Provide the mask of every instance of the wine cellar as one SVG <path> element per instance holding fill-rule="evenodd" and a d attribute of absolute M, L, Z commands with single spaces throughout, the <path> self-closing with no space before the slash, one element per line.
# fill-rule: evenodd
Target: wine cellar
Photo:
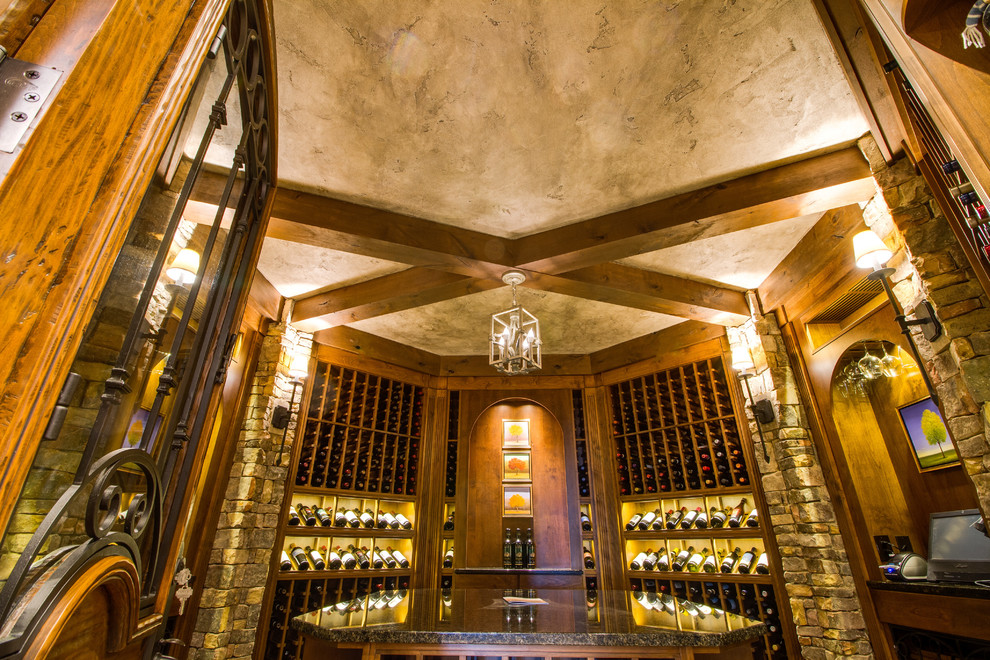
<path fill-rule="evenodd" d="M 379 362 L 354 360 L 323 349 L 310 367 L 313 371 L 292 472 L 273 575 L 265 647 L 267 660 L 301 658 L 300 638 L 286 623 L 294 614 L 316 609 L 339 613 L 340 621 L 368 622 L 385 609 L 405 608 L 409 589 L 435 585 L 443 595 L 455 587 L 492 585 L 522 595 L 534 588 L 584 588 L 590 621 L 597 620 L 600 589 L 631 589 L 634 611 L 645 623 L 698 631 L 719 623 L 723 612 L 766 621 L 770 629 L 759 644 L 761 656 L 771 660 L 787 658 L 787 636 L 779 610 L 775 550 L 765 530 L 765 504 L 747 469 L 754 459 L 752 444 L 743 440 L 736 393 L 726 375 L 721 342 L 712 340 L 692 348 L 690 360 L 606 385 L 504 392 L 462 388 L 440 392 L 427 378 Z M 537 504 L 519 516 L 500 509 L 497 492 L 521 485 Z M 520 447 L 503 445 L 510 422 L 514 433 L 524 426 L 529 435 Z M 603 556 L 620 557 L 621 565 L 602 567 L 600 545 L 615 548 Z M 597 489 L 616 492 L 617 508 L 606 505 Z M 569 512 L 565 520 L 541 514 L 541 506 Z M 587 423 L 587 408 L 607 411 Z M 432 456 L 427 468 L 418 457 Z M 427 419 L 431 410 L 442 419 Z"/>

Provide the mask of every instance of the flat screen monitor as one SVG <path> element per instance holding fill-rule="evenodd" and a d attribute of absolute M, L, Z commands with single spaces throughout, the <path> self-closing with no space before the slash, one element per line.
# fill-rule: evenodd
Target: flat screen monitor
<path fill-rule="evenodd" d="M 928 580 L 937 581 L 970 582 L 990 578 L 990 538 L 982 531 L 983 520 L 979 510 L 974 509 L 932 513 L 930 519 L 930 530 L 928 572 Z"/>

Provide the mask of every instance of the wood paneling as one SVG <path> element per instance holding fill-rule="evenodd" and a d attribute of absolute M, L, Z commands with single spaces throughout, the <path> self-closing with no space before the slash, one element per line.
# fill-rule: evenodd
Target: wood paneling
<path fill-rule="evenodd" d="M 410 370 L 432 374 L 439 374 L 440 358 L 434 354 L 367 333 L 344 326 L 340 326 L 314 332 L 314 342 L 356 355 L 363 356 L 388 364 L 393 364 Z"/>
<path fill-rule="evenodd" d="M 697 321 L 687 321 L 656 332 L 594 353 L 590 356 L 593 373 L 601 373 L 606 384 L 657 370 L 667 364 L 675 365 L 692 359 L 685 358 L 683 352 L 696 345 L 706 343 L 725 335 L 725 329 L 721 326 L 705 324 Z M 662 362 L 660 367 L 655 360 Z"/>
<path fill-rule="evenodd" d="M 916 594 L 875 589 L 870 589 L 881 621 L 890 624 L 943 633 L 948 633 L 981 640 L 990 640 L 990 630 L 987 626 L 987 615 L 988 601 L 984 599 L 953 597 L 925 594 Z"/>

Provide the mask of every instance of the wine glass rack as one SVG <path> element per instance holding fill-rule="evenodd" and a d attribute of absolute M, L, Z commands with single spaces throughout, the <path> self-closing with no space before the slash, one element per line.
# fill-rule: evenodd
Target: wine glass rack
<path fill-rule="evenodd" d="M 760 657 L 781 660 L 788 657 L 769 571 L 774 562 L 763 561 L 757 573 L 758 558 L 768 553 L 767 530 L 756 512 L 758 493 L 751 480 L 726 369 L 721 356 L 717 355 L 609 385 L 608 393 L 622 529 L 618 530 L 623 542 L 626 582 L 646 600 L 667 594 L 705 604 L 715 611 L 733 612 L 765 621 L 771 629 L 763 638 Z M 689 555 L 714 556 L 718 562 L 713 573 L 711 565 L 674 566 L 677 555 L 691 548 Z M 710 524 L 710 517 L 742 508 L 738 526 Z M 690 523 L 667 528 L 669 514 L 692 514 Z M 722 563 L 739 547 L 740 555 L 724 573 Z M 639 516 L 646 515 L 649 524 L 628 529 L 628 524 Z M 704 513 L 702 526 L 695 521 L 700 509 Z M 651 557 L 647 567 L 636 560 Z M 744 524 L 752 513 L 751 526 Z M 654 526 L 653 514 L 661 521 Z"/>

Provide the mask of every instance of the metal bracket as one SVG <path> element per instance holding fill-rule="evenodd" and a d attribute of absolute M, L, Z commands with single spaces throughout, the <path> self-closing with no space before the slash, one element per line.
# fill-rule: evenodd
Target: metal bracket
<path fill-rule="evenodd" d="M 13 153 L 21 142 L 43 106 L 53 92 L 62 72 L 53 68 L 44 67 L 5 56 L 7 52 L 0 46 L 0 151 Z"/>

